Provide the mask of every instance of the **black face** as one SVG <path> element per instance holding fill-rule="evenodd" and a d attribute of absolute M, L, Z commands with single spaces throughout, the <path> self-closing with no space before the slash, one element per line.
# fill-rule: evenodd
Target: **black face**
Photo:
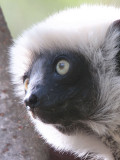
<path fill-rule="evenodd" d="M 33 115 L 38 116 L 42 121 L 46 123 L 59 124 L 64 126 L 68 126 L 75 122 L 79 120 L 89 120 L 90 117 L 94 112 L 96 108 L 96 96 L 95 82 L 93 78 L 92 79 L 92 74 L 90 73 L 91 67 L 90 63 L 81 55 L 72 51 L 65 51 L 59 50 L 52 54 L 47 51 L 46 53 L 40 55 L 37 59 L 33 64 L 31 70 L 25 75 L 24 79 L 29 78 L 29 82 L 28 89 L 31 82 L 35 85 L 32 86 L 32 93 L 29 98 L 28 97 L 25 101 L 26 105 L 28 105 L 33 113 Z M 59 74 L 56 68 L 57 64 L 62 60 L 64 60 L 68 62 L 69 66 L 67 73 L 63 74 Z M 42 76 L 39 81 L 36 77 Z M 63 63 L 60 67 L 62 67 Z M 26 93 L 27 95 L 27 90 Z"/>

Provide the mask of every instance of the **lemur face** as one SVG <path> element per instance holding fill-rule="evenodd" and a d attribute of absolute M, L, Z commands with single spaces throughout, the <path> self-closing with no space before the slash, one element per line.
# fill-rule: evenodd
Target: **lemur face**
<path fill-rule="evenodd" d="M 97 92 L 95 79 L 92 75 L 92 66 L 88 60 L 84 56 L 69 50 L 60 50 L 56 50 L 52 54 L 47 50 L 46 53 L 42 54 L 33 62 L 32 66 L 29 71 L 25 74 L 24 79 L 24 84 L 26 89 L 26 83 L 27 85 L 26 94 L 25 98 L 25 102 L 26 106 L 29 106 L 32 113 L 46 123 L 59 124 L 64 125 L 70 125 L 75 122 L 81 120 L 89 120 L 90 118 L 97 108 Z M 29 79 L 29 84 L 28 82 Z"/>
<path fill-rule="evenodd" d="M 13 75 L 12 78 L 14 84 L 16 84 L 16 90 L 17 94 L 29 108 L 29 113 L 32 113 L 34 119 L 38 119 L 46 124 L 51 124 L 63 126 L 71 126 L 78 123 L 80 127 L 79 123 L 86 124 L 91 129 L 98 133 L 105 132 L 116 125 L 116 120 L 119 125 L 119 98 L 120 88 L 119 84 L 120 58 L 119 54 L 120 52 L 120 22 L 118 14 L 116 12 L 116 17 L 108 15 L 114 12 L 115 8 L 99 7 L 96 13 L 96 7 L 84 7 L 83 8 L 64 11 L 55 15 L 25 31 L 21 37 L 16 40 L 10 51 L 10 70 Z M 73 17 L 75 12 L 80 17 Z M 105 15 L 100 12 L 104 9 Z M 102 125 L 102 131 L 98 130 Z M 85 12 L 89 8 L 89 13 Z M 106 8 L 108 11 L 106 14 Z M 85 15 L 84 19 L 82 15 Z"/>
<path fill-rule="evenodd" d="M 72 126 L 72 124 L 76 124 L 82 121 L 103 121 L 107 117 L 109 121 L 109 115 L 111 111 L 109 110 L 111 98 L 115 99 L 111 96 L 113 91 L 112 87 L 116 85 L 114 80 L 115 76 L 117 76 L 119 68 L 119 36 L 115 37 L 115 41 L 114 38 L 114 33 L 119 31 L 119 21 L 116 21 L 109 27 L 106 33 L 104 40 L 99 48 L 92 51 L 87 51 L 92 53 L 90 58 L 84 50 L 77 50 L 58 48 L 44 50 L 40 53 L 37 54 L 29 68 L 24 74 L 23 79 L 26 94 L 24 100 L 25 104 L 30 107 L 30 111 L 31 111 L 34 117 L 38 118 L 44 122 L 50 124 L 55 124 L 63 126 Z M 114 40 L 114 44 L 113 48 L 107 48 L 113 40 Z M 116 52 L 114 55 L 110 56 L 108 51 L 112 52 Z"/>

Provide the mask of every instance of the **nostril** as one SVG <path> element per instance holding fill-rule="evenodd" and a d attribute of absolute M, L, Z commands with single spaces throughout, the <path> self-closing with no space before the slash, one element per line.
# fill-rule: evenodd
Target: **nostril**
<path fill-rule="evenodd" d="M 32 94 L 31 96 L 30 94 L 30 97 L 26 99 L 25 99 L 24 103 L 25 101 L 26 106 L 32 107 L 33 108 L 36 104 L 38 100 L 36 95 Z"/>

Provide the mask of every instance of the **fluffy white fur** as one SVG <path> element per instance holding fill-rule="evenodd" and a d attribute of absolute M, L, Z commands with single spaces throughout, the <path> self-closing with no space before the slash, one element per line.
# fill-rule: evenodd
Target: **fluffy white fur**
<path fill-rule="evenodd" d="M 28 113 L 30 116 L 32 121 L 35 126 L 36 130 L 42 135 L 43 139 L 53 147 L 58 150 L 62 152 L 67 151 L 71 152 L 71 153 L 76 155 L 77 157 L 81 157 L 85 156 L 87 157 L 86 153 L 89 154 L 89 152 L 93 152 L 93 156 L 96 160 L 102 158 L 104 158 L 104 160 L 113 160 L 113 157 L 109 150 L 99 139 L 92 135 L 88 135 L 84 133 L 78 131 L 72 135 L 66 135 L 58 131 L 53 125 L 49 124 L 45 124 L 38 119 L 34 119 L 32 116 L 31 112 L 28 112 Z"/>
<path fill-rule="evenodd" d="M 114 8 L 115 7 L 101 6 L 83 5 L 77 8 L 68 9 L 58 13 L 50 17 L 44 21 L 35 25 L 29 29 L 24 32 L 14 43 L 10 50 L 10 71 L 12 74 L 12 82 L 16 85 L 15 90 L 16 95 L 21 97 L 22 102 L 25 96 L 24 92 L 24 88 L 22 78 L 24 74 L 29 68 L 34 58 L 44 50 L 51 50 L 51 52 L 56 48 L 68 48 L 73 50 L 78 51 L 93 63 L 93 67 L 98 65 L 102 63 L 101 70 L 98 70 L 99 80 L 98 80 L 101 87 L 99 100 L 100 105 L 105 106 L 99 112 L 94 115 L 94 119 L 99 119 L 99 122 L 91 121 L 85 122 L 100 136 L 112 133 L 120 123 L 120 113 L 117 111 L 119 107 L 120 102 L 118 101 L 120 94 L 120 79 L 114 71 L 115 69 L 114 58 L 118 50 L 115 46 L 115 41 L 119 33 L 117 31 L 110 37 L 105 38 L 108 27 L 116 20 L 120 19 L 120 9 Z M 48 143 L 58 150 L 69 151 L 80 157 L 90 152 L 94 152 L 95 159 L 98 159 L 103 156 L 105 160 L 113 160 L 113 157 L 110 151 L 111 150 L 104 145 L 100 139 L 92 135 L 86 135 L 78 131 L 78 132 L 73 135 L 69 136 L 62 134 L 51 125 L 45 124 L 38 119 L 33 118 L 30 112 L 29 113 L 31 119 L 35 126 L 37 131 L 41 134 L 46 141 Z M 105 68 L 109 68 L 108 69 L 107 77 L 104 73 Z M 111 114 L 105 115 L 107 110 L 111 110 Z M 104 49 L 104 55 L 103 57 L 102 46 Z M 105 63 L 103 59 L 107 59 Z M 120 138 L 118 136 L 117 140 Z"/>

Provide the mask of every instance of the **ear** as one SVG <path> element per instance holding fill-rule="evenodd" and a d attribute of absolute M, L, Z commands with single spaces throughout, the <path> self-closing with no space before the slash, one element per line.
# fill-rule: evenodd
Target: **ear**
<path fill-rule="evenodd" d="M 116 48 L 118 49 L 115 59 L 117 64 L 116 65 L 116 69 L 119 75 L 120 75 L 120 20 L 118 20 L 113 23 L 113 27 L 112 28 L 116 30 L 117 34 L 116 32 L 117 35 L 116 40 Z"/>
<path fill-rule="evenodd" d="M 105 39 L 106 42 L 104 43 L 109 43 L 107 44 L 111 45 L 112 48 L 112 46 L 115 47 L 119 47 L 120 45 L 120 20 L 117 20 L 115 21 L 111 24 L 110 25 L 107 31 Z"/>
<path fill-rule="evenodd" d="M 116 46 L 118 50 L 115 58 L 117 64 L 116 65 L 116 70 L 120 76 L 120 20 L 118 20 L 113 23 L 113 27 L 112 28 L 116 30 L 117 34 L 116 32 L 117 35 L 116 40 Z"/>
<path fill-rule="evenodd" d="M 105 58 L 110 60 L 110 58 L 112 62 L 114 58 L 117 64 L 116 63 L 116 67 L 118 72 L 120 73 L 120 20 L 117 20 L 115 21 L 111 24 L 110 25 L 108 29 L 106 34 L 105 39 L 103 46 L 104 50 L 104 56 Z"/>

